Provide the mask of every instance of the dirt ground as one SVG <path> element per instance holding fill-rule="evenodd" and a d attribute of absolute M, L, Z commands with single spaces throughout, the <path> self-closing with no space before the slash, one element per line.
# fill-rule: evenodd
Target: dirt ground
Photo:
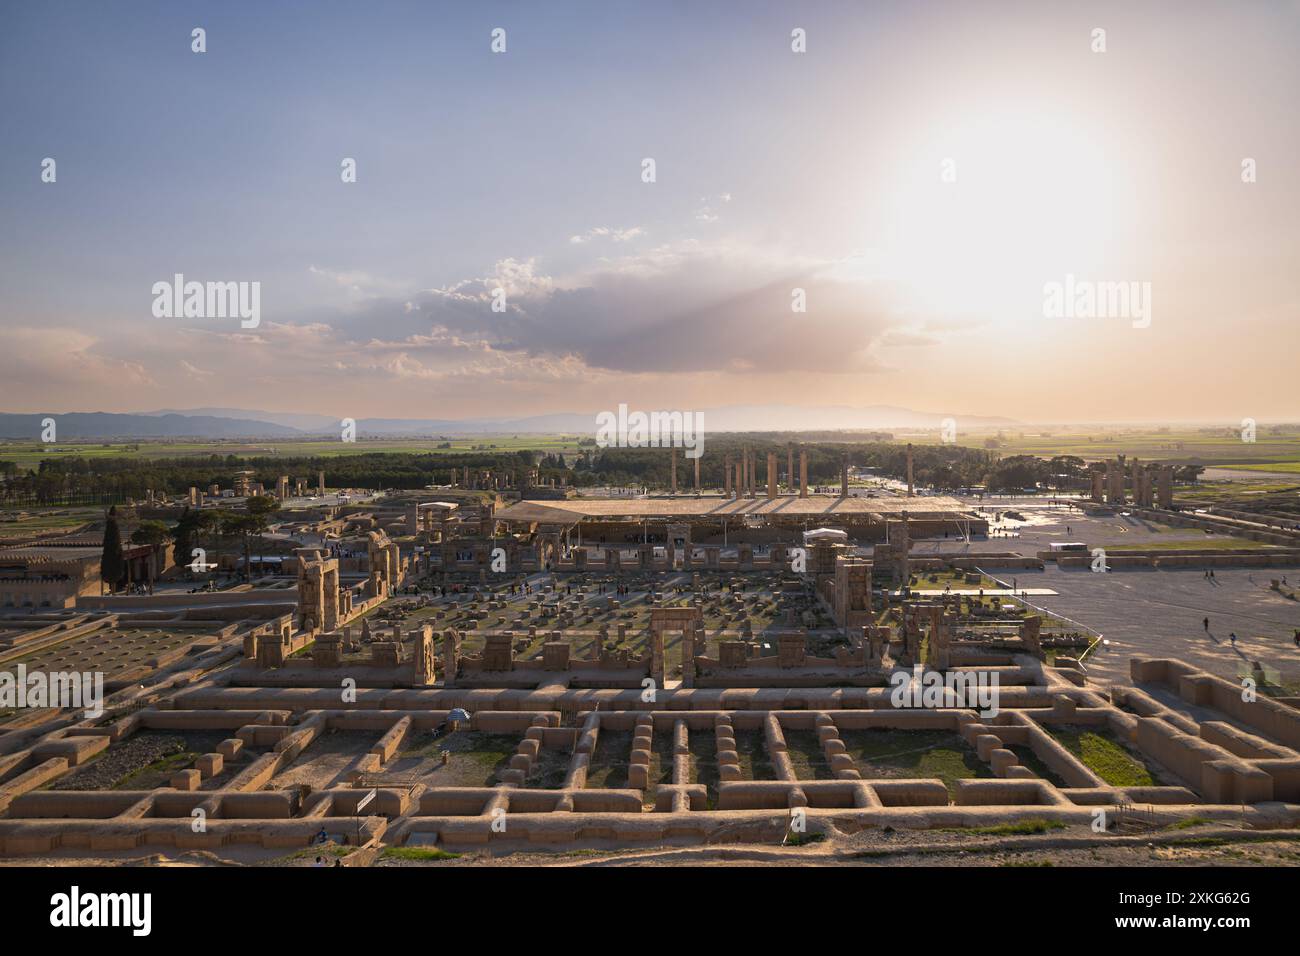
<path fill-rule="evenodd" d="M 433 859 L 401 859 L 379 853 L 369 865 L 389 866 L 735 866 L 812 865 L 823 866 L 1084 867 L 1295 866 L 1300 863 L 1300 831 L 1254 831 L 1209 824 L 1186 828 L 1097 834 L 1078 826 L 1038 834 L 1004 836 L 962 831 L 865 830 L 852 834 L 833 832 L 796 846 L 780 846 L 782 827 L 777 823 L 770 842 L 648 847 L 644 849 L 610 849 L 585 845 L 551 852 L 496 852 L 481 850 L 460 854 L 432 853 Z M 126 851 L 90 858 L 60 855 L 1 859 L 0 866 L 66 865 L 221 866 L 275 865 L 312 866 L 321 851 L 315 848 L 289 853 L 244 847 L 220 857 L 205 851 L 153 852 L 146 854 Z M 328 852 L 326 861 L 332 864 L 335 854 Z"/>

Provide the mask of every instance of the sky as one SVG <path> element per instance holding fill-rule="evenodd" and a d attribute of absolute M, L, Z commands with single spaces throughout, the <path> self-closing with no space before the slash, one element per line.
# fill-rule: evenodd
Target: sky
<path fill-rule="evenodd" d="M 384 418 L 514 417 L 618 408 L 685 410 L 733 405 L 897 405 L 934 413 L 1003 416 L 1030 422 L 1300 420 L 1300 2 L 711 2 L 603 3 L 68 0 L 0 7 L 0 412 L 141 411 L 215 406 Z M 245 329 L 237 317 L 156 315 L 154 286 L 180 273 L 187 281 L 259 283 L 259 325 Z M 1089 310 L 1084 295 L 1121 284 L 1132 298 Z M 1063 316 L 1048 305 L 1050 289 L 1067 289 L 1080 307 Z M 206 52 L 192 51 L 194 28 L 206 30 Z"/>

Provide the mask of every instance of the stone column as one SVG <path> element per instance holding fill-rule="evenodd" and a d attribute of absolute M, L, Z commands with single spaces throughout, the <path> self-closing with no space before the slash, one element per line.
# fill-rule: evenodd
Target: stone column
<path fill-rule="evenodd" d="M 906 469 L 907 497 L 914 497 L 913 459 L 913 450 L 912 445 L 910 442 L 906 448 Z"/>
<path fill-rule="evenodd" d="M 1157 478 L 1156 503 L 1159 508 L 1171 510 L 1173 502 L 1173 466 L 1162 465 L 1159 470 Z"/>
<path fill-rule="evenodd" d="M 725 497 L 730 498 L 732 489 L 732 458 L 729 454 L 724 457 L 724 493 Z"/>
<path fill-rule="evenodd" d="M 799 497 L 804 498 L 808 498 L 808 470 L 807 451 L 801 448 L 799 458 Z"/>
<path fill-rule="evenodd" d="M 769 452 L 767 459 L 767 498 L 774 499 L 777 493 L 777 456 L 775 452 Z"/>
<path fill-rule="evenodd" d="M 692 622 L 684 627 L 682 633 L 682 687 L 691 688 L 695 686 L 695 626 Z"/>
<path fill-rule="evenodd" d="M 444 687 L 454 686 L 458 676 L 459 664 L 459 634 L 454 630 L 449 629 L 443 633 L 443 667 Z"/>

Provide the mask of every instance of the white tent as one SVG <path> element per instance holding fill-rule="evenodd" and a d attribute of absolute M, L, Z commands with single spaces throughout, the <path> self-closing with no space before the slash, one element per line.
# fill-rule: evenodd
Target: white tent
<path fill-rule="evenodd" d="M 839 542 L 843 543 L 848 541 L 848 534 L 844 530 L 829 528 L 818 528 L 803 532 L 804 544 L 820 542 Z"/>

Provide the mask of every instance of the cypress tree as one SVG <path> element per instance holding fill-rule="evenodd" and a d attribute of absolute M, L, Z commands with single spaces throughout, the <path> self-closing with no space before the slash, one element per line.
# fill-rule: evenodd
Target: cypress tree
<path fill-rule="evenodd" d="M 117 522 L 115 505 L 108 512 L 104 535 L 101 562 L 101 578 L 109 587 L 110 591 L 116 590 L 124 580 L 126 575 L 126 565 L 123 553 L 120 529 Z"/>

